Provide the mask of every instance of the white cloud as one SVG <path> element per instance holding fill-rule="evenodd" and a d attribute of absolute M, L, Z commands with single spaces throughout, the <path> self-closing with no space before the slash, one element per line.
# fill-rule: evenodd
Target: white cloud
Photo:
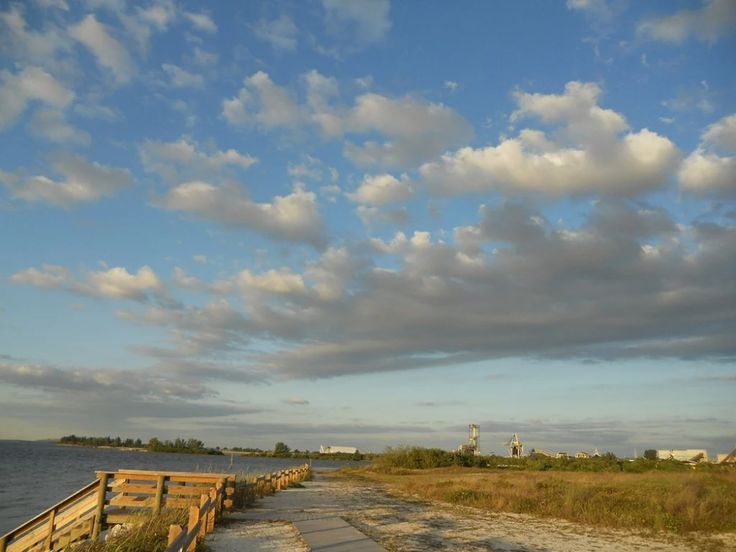
<path fill-rule="evenodd" d="M 703 141 L 720 147 L 729 151 L 736 152 L 736 114 L 731 114 L 721 119 L 707 128 L 703 135 Z"/>
<path fill-rule="evenodd" d="M 0 12 L 0 51 L 13 53 L 16 57 L 52 69 L 56 61 L 54 54 L 58 51 L 68 47 L 68 40 L 58 28 L 53 27 L 40 31 L 29 30 L 22 9 L 15 5 L 11 5 L 8 11 Z"/>
<path fill-rule="evenodd" d="M 339 29 L 344 30 L 347 23 L 355 28 L 354 41 L 361 47 L 382 41 L 390 30 L 392 25 L 389 18 L 390 4 L 389 0 L 321 0 L 327 14 L 328 29 L 335 31 Z"/>
<path fill-rule="evenodd" d="M 441 161 L 427 163 L 420 168 L 421 176 L 429 187 L 446 194 L 483 191 L 498 189 L 514 192 L 539 192 L 554 195 L 596 192 L 611 194 L 632 194 L 662 186 L 675 169 L 679 156 L 677 148 L 670 140 L 647 129 L 636 132 L 630 130 L 623 116 L 613 110 L 600 108 L 597 103 L 601 92 L 598 84 L 571 82 L 566 85 L 563 95 L 516 92 L 515 97 L 518 108 L 511 116 L 512 123 L 531 116 L 545 123 L 559 125 L 554 134 L 528 128 L 522 129 L 515 138 L 503 138 L 497 146 L 477 148 L 466 147 L 442 156 Z"/>
<path fill-rule="evenodd" d="M 223 101 L 223 115 L 230 124 L 237 125 L 257 124 L 268 129 L 279 127 L 290 127 L 299 123 L 303 116 L 299 107 L 291 98 L 287 90 L 273 83 L 268 74 L 260 71 L 244 80 L 244 85 L 236 97 Z"/>
<path fill-rule="evenodd" d="M 270 21 L 262 19 L 251 25 L 256 37 L 267 42 L 276 50 L 282 50 L 291 51 L 296 50 L 298 30 L 291 17 L 282 14 L 279 18 Z"/>
<path fill-rule="evenodd" d="M 321 219 L 315 194 L 295 185 L 291 194 L 283 196 L 275 196 L 271 203 L 257 203 L 250 199 L 240 187 L 230 184 L 217 186 L 201 181 L 193 181 L 181 184 L 171 189 L 157 204 L 164 209 L 187 212 L 205 220 L 253 229 L 275 239 L 309 243 L 318 247 L 324 245 L 324 238 Z"/>
<path fill-rule="evenodd" d="M 46 109 L 42 108 L 35 111 L 29 125 L 31 131 L 35 134 L 57 143 L 74 143 L 85 146 L 90 145 L 91 141 L 90 135 L 86 131 L 76 128 L 67 122 L 63 112 L 53 109 Z"/>
<path fill-rule="evenodd" d="M 130 81 L 134 72 L 133 62 L 124 46 L 109 33 L 105 25 L 97 21 L 95 15 L 89 14 L 81 22 L 73 26 L 69 30 L 71 36 L 86 46 L 93 54 L 101 66 L 111 71 L 115 78 L 116 82 L 123 84 Z"/>
<path fill-rule="evenodd" d="M 239 167 L 245 170 L 257 162 L 257 158 L 231 148 L 226 150 L 213 150 L 209 152 L 202 151 L 197 143 L 185 137 L 173 142 L 161 142 L 148 140 L 139 147 L 139 156 L 146 172 L 158 174 L 165 179 L 171 182 L 184 178 L 195 176 L 206 178 L 218 173 L 228 166 Z"/>
<path fill-rule="evenodd" d="M 457 89 L 459 85 L 457 82 L 449 80 L 448 80 L 444 82 L 444 87 L 451 91 L 451 92 L 455 92 Z"/>
<path fill-rule="evenodd" d="M 728 193 L 736 193 L 736 147 L 736 113 L 723 118 L 709 126 L 703 134 L 699 146 L 683 162 L 680 168 L 678 176 L 681 187 L 685 190 L 697 193 L 719 192 Z M 732 155 L 722 155 L 715 150 L 719 149 Z"/>
<path fill-rule="evenodd" d="M 162 68 L 169 78 L 172 86 L 179 87 L 201 87 L 204 83 L 203 76 L 189 72 L 176 65 L 167 63 L 162 65 Z"/>
<path fill-rule="evenodd" d="M 389 174 L 374 175 L 366 175 L 358 189 L 354 192 L 346 195 L 353 201 L 362 204 L 382 205 L 406 200 L 412 196 L 414 192 L 407 176 L 403 175 L 400 180 Z"/>
<path fill-rule="evenodd" d="M 344 124 L 346 131 L 357 132 L 369 132 L 378 131 L 390 139 L 382 143 L 370 140 L 360 145 L 348 143 L 345 148 L 345 155 L 358 165 L 380 165 L 396 167 L 410 166 L 433 157 L 444 152 L 448 148 L 467 141 L 472 135 L 472 130 L 466 121 L 455 110 L 441 104 L 429 103 L 414 97 L 391 98 L 373 93 L 368 93 L 357 97 L 354 106 L 345 118 Z"/>
<path fill-rule="evenodd" d="M 643 38 L 673 43 L 682 43 L 691 36 L 701 41 L 713 43 L 736 28 L 736 4 L 731 0 L 703 0 L 702 8 L 694 10 L 682 10 L 670 15 L 643 20 L 637 24 L 637 35 Z"/>
<path fill-rule="evenodd" d="M 257 124 L 265 129 L 282 128 L 295 129 L 315 124 L 326 138 L 335 138 L 353 134 L 370 134 L 379 133 L 387 137 L 385 141 L 368 140 L 361 144 L 346 142 L 344 154 L 359 166 L 378 165 L 392 167 L 413 167 L 418 163 L 435 157 L 450 148 L 466 142 L 472 135 L 472 128 L 455 110 L 442 104 L 429 102 L 417 97 L 407 96 L 394 98 L 374 93 L 365 93 L 356 97 L 352 106 L 338 104 L 340 93 L 337 80 L 313 70 L 303 75 L 302 80 L 306 87 L 306 102 L 301 104 L 291 96 L 288 90 L 275 84 L 265 72 L 258 72 L 245 80 L 238 96 L 223 101 L 223 116 L 233 125 Z"/>
<path fill-rule="evenodd" d="M 206 32 L 211 33 L 217 32 L 218 28 L 216 24 L 208 14 L 202 13 L 184 12 L 184 16 L 191 22 L 196 29 Z"/>
<path fill-rule="evenodd" d="M 58 265 L 44 264 L 41 270 L 33 267 L 19 271 L 12 275 L 9 279 L 11 283 L 22 285 L 29 285 L 42 288 L 56 288 L 65 284 L 69 281 L 70 277 L 69 271 L 64 267 Z"/>
<path fill-rule="evenodd" d="M 30 101 L 39 101 L 58 108 L 66 107 L 74 98 L 74 93 L 68 89 L 50 74 L 41 68 L 35 67 L 28 67 L 16 75 L 4 70 L 0 72 L 0 130 L 9 125 L 24 111 Z"/>
<path fill-rule="evenodd" d="M 236 280 L 240 288 L 247 292 L 251 290 L 266 292 L 272 294 L 303 294 L 307 292 L 307 288 L 301 275 L 295 273 L 288 269 L 273 269 L 256 275 L 249 270 L 243 270 L 237 275 Z"/>
<path fill-rule="evenodd" d="M 55 172 L 64 176 L 64 180 L 54 180 L 46 176 L 40 175 L 24 179 L 16 175 L 0 174 L 0 180 L 10 191 L 13 196 L 30 202 L 44 202 L 64 207 L 70 207 L 80 203 L 92 201 L 115 194 L 132 183 L 129 171 L 110 167 L 89 161 L 80 156 L 68 154 L 60 154 L 52 164 Z"/>
<path fill-rule="evenodd" d="M 128 299 L 139 301 L 145 300 L 149 292 L 161 293 L 165 292 L 165 287 L 154 271 L 148 266 L 143 266 L 135 273 L 129 273 L 125 267 L 114 267 L 104 271 L 90 272 L 86 275 L 86 281 L 75 284 L 74 290 L 81 293 L 103 298 Z"/>
<path fill-rule="evenodd" d="M 196 262 L 200 264 L 206 264 L 209 260 L 207 256 L 202 254 L 196 254 L 192 256 L 192 259 Z"/>

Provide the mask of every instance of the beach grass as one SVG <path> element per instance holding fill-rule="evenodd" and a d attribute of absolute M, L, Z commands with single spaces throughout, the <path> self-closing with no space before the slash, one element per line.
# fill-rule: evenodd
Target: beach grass
<path fill-rule="evenodd" d="M 494 512 L 508 512 L 563 519 L 598 527 L 654 530 L 681 533 L 693 532 L 714 533 L 736 531 L 736 472 L 648 472 L 644 473 L 517 471 L 454 467 L 427 469 L 402 469 L 373 467 L 342 469 L 343 475 L 358 477 L 386 485 L 389 490 L 422 498 Z"/>

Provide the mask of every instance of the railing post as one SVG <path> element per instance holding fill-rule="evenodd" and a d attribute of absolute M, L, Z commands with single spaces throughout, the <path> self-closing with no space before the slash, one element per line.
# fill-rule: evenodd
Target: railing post
<path fill-rule="evenodd" d="M 56 508 L 54 508 L 49 512 L 48 519 L 48 530 L 47 535 L 45 541 L 45 547 L 50 550 L 52 549 L 52 543 L 56 513 Z"/>
<path fill-rule="evenodd" d="M 207 503 L 208 499 L 207 495 L 204 494 L 200 496 L 200 503 L 199 508 L 200 514 L 200 521 L 201 521 L 198 540 L 202 539 L 206 534 L 207 527 L 208 521 L 208 516 L 206 512 L 203 520 L 201 517 L 201 510 L 203 506 Z"/>
<path fill-rule="evenodd" d="M 192 534 L 196 526 L 199 521 L 199 507 L 195 506 L 191 506 L 189 512 L 189 516 L 187 528 L 187 534 Z M 191 542 L 187 548 L 186 552 L 194 552 L 196 548 L 198 538 L 196 536 Z"/>
<path fill-rule="evenodd" d="M 94 524 L 92 532 L 92 540 L 96 541 L 99 536 L 103 523 L 102 524 L 103 519 L 106 495 L 109 473 L 101 473 L 99 476 L 99 484 L 97 498 L 97 505 L 94 520 Z"/>
<path fill-rule="evenodd" d="M 6 536 L 0 536 L 0 552 L 5 552 L 6 550 Z"/>
<path fill-rule="evenodd" d="M 179 536 L 183 530 L 181 526 L 177 525 L 170 525 L 168 535 L 167 546 L 171 545 Z M 176 552 L 180 552 L 178 549 Z"/>
<path fill-rule="evenodd" d="M 211 488 L 209 493 L 210 507 L 207 517 L 207 533 L 210 533 L 214 531 L 215 522 L 215 518 L 217 511 L 217 491 L 215 488 Z"/>
<path fill-rule="evenodd" d="M 164 490 L 164 487 L 166 476 L 162 474 L 158 476 L 157 481 L 156 494 L 154 504 L 154 513 L 157 514 L 160 512 L 162 506 Z"/>

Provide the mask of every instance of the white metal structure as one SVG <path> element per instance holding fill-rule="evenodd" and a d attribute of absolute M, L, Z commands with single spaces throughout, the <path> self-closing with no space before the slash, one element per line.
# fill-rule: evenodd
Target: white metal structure
<path fill-rule="evenodd" d="M 320 445 L 320 454 L 329 454 L 342 453 L 353 454 L 358 453 L 358 449 L 355 447 L 344 446 Z"/>
<path fill-rule="evenodd" d="M 509 456 L 512 458 L 519 458 L 523 456 L 523 444 L 520 439 L 518 434 L 514 433 L 512 438 L 505 444 L 509 451 Z"/>

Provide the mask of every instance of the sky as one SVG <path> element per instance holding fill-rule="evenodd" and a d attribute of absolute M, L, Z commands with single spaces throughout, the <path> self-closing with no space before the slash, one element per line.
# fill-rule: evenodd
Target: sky
<path fill-rule="evenodd" d="M 629 457 L 646 449 L 707 448 L 712 455 L 736 447 L 736 1 L 732 0 L 650 1 L 575 0 L 542 2 L 327 0 L 203 3 L 168 0 L 6 0 L 0 2 L 0 439 L 42 439 L 69 434 L 202 439 L 210 446 L 272 447 L 277 440 L 303 450 L 330 443 L 375 451 L 404 444 L 451 449 L 466 440 L 468 423 L 479 423 L 482 453 L 504 453 L 504 443 L 517 431 L 528 449 L 610 451 Z"/>

